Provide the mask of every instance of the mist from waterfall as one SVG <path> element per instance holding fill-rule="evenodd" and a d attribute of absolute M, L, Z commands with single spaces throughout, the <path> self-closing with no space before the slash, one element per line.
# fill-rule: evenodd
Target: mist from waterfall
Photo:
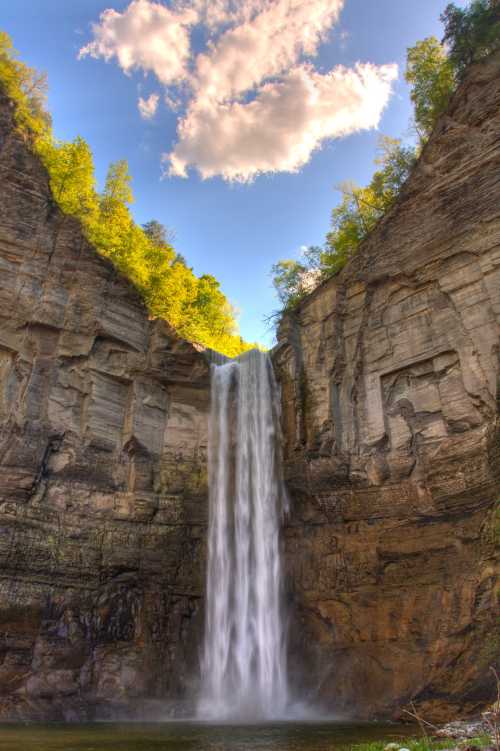
<path fill-rule="evenodd" d="M 279 414 L 280 410 L 279 393 L 269 356 L 254 349 L 237 359 L 212 366 L 209 444 L 209 522 L 205 633 L 202 666 L 202 687 L 198 710 L 199 717 L 214 720 L 276 719 L 284 717 L 288 701 L 285 630 L 282 597 L 282 570 L 280 546 L 281 523 L 286 504 L 286 495 L 282 477 Z"/>

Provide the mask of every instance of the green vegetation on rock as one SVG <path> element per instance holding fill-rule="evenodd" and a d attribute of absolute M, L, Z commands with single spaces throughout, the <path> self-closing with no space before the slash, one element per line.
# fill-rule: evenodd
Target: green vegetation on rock
<path fill-rule="evenodd" d="M 486 57 L 496 50 L 500 48 L 500 0 L 473 0 L 467 8 L 461 9 L 452 3 L 448 4 L 444 12 L 441 16 L 445 31 L 443 41 L 447 47 L 449 59 L 457 79 L 462 80 L 469 65 Z"/>
<path fill-rule="evenodd" d="M 428 37 L 407 50 L 406 80 L 410 85 L 410 97 L 414 106 L 414 126 L 419 138 L 415 146 L 404 146 L 400 140 L 384 137 L 380 141 L 380 154 L 376 161 L 377 169 L 368 185 L 361 188 L 351 183 L 345 183 L 340 186 L 341 200 L 331 213 L 331 226 L 322 248 L 312 247 L 306 250 L 300 260 L 289 259 L 280 261 L 272 267 L 272 280 L 283 310 L 291 310 L 322 281 L 338 273 L 356 252 L 360 244 L 394 203 L 437 121 L 447 108 L 449 100 L 470 64 L 479 61 L 500 47 L 500 0 L 473 0 L 466 9 L 461 9 L 450 3 L 441 16 L 444 27 L 443 43 L 434 37 Z"/>
<path fill-rule="evenodd" d="M 485 748 L 492 745 L 490 736 L 483 735 L 474 738 L 470 738 L 457 744 L 454 739 L 444 737 L 438 739 L 434 737 L 408 738 L 404 739 L 398 738 L 396 742 L 391 742 L 387 739 L 382 741 L 377 741 L 352 745 L 350 747 L 350 751 L 397 751 L 397 749 L 407 749 L 410 751 L 439 751 L 442 749 L 463 748 Z"/>
<path fill-rule="evenodd" d="M 279 298 L 285 310 L 293 309 L 300 300 L 322 281 L 339 272 L 354 254 L 359 246 L 394 202 L 410 172 L 416 159 L 416 150 L 410 147 L 403 146 L 400 140 L 384 136 L 379 140 L 379 155 L 376 160 L 378 168 L 367 187 L 359 187 L 352 183 L 346 182 L 339 187 L 343 197 L 339 204 L 333 209 L 331 217 L 331 228 L 328 233 L 323 247 L 311 247 L 305 250 L 300 261 L 288 259 L 279 262 L 272 267 L 273 282 Z"/>
<path fill-rule="evenodd" d="M 407 65 L 405 73 L 405 80 L 411 85 L 410 97 L 414 107 L 414 124 L 421 142 L 425 142 L 430 135 L 439 116 L 445 111 L 455 87 L 455 77 L 453 67 L 443 46 L 436 37 L 432 36 L 418 42 L 412 47 L 407 50 Z"/>
<path fill-rule="evenodd" d="M 126 160 L 110 164 L 103 191 L 97 191 L 92 153 L 87 143 L 79 136 L 72 142 L 57 140 L 52 133 L 51 120 L 46 110 L 47 78 L 18 60 L 9 37 L 5 32 L 0 32 L 0 85 L 15 104 L 15 117 L 19 129 L 42 160 L 49 174 L 53 197 L 63 212 L 79 219 L 88 238 L 100 254 L 110 259 L 119 271 L 129 278 L 143 296 L 152 317 L 165 319 L 184 337 L 230 356 L 235 356 L 256 346 L 245 342 L 238 334 L 234 310 L 220 288 L 219 281 L 207 274 L 197 277 L 182 257 L 174 250 L 164 227 L 154 219 L 140 227 L 134 222 L 130 209 L 133 199 L 131 180 Z"/>

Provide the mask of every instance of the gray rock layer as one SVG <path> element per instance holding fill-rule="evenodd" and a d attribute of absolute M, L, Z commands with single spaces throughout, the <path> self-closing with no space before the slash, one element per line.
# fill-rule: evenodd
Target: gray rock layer
<path fill-rule="evenodd" d="M 487 666 L 498 661 L 500 642 L 498 623 L 498 545 L 500 534 L 499 326 L 500 322 L 500 57 L 472 69 L 435 131 L 398 202 L 361 247 L 358 254 L 338 276 L 322 285 L 282 321 L 274 361 L 282 386 L 287 480 L 294 500 L 287 530 L 288 591 L 293 614 L 292 647 L 298 683 L 307 679 L 310 695 L 341 712 L 395 715 L 412 699 L 426 718 L 450 717 L 456 712 L 474 712 L 493 696 L 493 677 Z"/>
<path fill-rule="evenodd" d="M 45 171 L 13 126 L 12 106 L 0 97 L 0 676 L 0 718 L 84 719 L 94 717 L 144 715 L 153 710 L 144 700 L 183 696 L 198 658 L 207 496 L 206 457 L 208 393 L 208 368 L 202 353 L 176 335 L 164 322 L 152 321 L 134 289 L 85 240 L 78 222 L 60 213 L 52 199 Z"/>

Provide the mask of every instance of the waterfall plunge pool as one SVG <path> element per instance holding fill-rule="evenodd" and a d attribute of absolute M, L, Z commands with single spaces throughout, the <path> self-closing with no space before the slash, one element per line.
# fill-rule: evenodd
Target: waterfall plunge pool
<path fill-rule="evenodd" d="M 287 681 L 286 638 L 280 542 L 281 520 L 287 504 L 281 465 L 279 393 L 268 355 L 254 350 L 238 359 L 212 365 L 212 402 L 209 445 L 210 515 L 208 546 L 207 599 L 200 696 L 197 707 L 197 721 L 182 720 L 152 723 L 125 723 L 0 725 L 0 751 L 327 751 L 347 749 L 356 744 L 403 739 L 416 732 L 407 725 L 361 724 L 319 719 L 318 715 L 302 722 L 292 710 L 298 698 L 291 696 Z M 289 722 L 273 720 L 285 716 Z"/>
<path fill-rule="evenodd" d="M 348 750 L 353 744 L 377 741 L 394 741 L 418 734 L 418 730 L 409 725 L 365 724 L 352 724 L 340 722 L 304 723 L 287 722 L 253 725 L 215 725 L 197 722 L 170 722 L 166 723 L 109 723 L 66 725 L 0 725 L 0 751 L 333 751 Z"/>

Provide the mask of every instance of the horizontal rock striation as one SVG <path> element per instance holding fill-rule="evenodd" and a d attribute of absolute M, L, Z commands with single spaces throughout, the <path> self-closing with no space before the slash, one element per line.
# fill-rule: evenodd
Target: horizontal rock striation
<path fill-rule="evenodd" d="M 11 103 L 0 95 L 0 685 L 0 718 L 78 719 L 147 713 L 146 699 L 182 696 L 198 656 L 207 488 L 206 467 L 208 367 L 203 354 L 175 334 L 164 321 L 152 321 L 133 287 L 88 244 L 77 221 L 61 214 L 52 199 L 45 170 L 14 127 Z"/>
<path fill-rule="evenodd" d="M 499 325 L 500 321 L 500 58 L 473 68 L 439 123 L 401 197 L 344 270 L 313 293 L 282 322 L 274 360 L 282 388 L 285 467 L 293 504 L 285 535 L 287 586 L 291 617 L 290 661 L 297 693 L 342 715 L 397 716 L 413 700 L 427 720 L 475 712 L 493 696 L 489 665 L 499 658 L 498 550 L 500 533 Z M 83 719 L 165 715 L 167 699 L 187 698 L 198 671 L 206 529 L 208 366 L 204 355 L 160 321 L 151 321 L 135 289 L 88 244 L 77 221 L 60 213 L 51 196 L 46 172 L 14 127 L 11 103 L 0 98 L 0 719 Z"/>
<path fill-rule="evenodd" d="M 339 275 L 325 283 L 282 320 L 274 361 L 282 386 L 286 473 L 293 500 L 286 536 L 289 598 L 297 615 L 292 629 L 294 662 L 302 683 L 307 675 L 310 695 L 341 714 L 396 715 L 412 699 L 427 719 L 474 712 L 493 696 L 493 677 L 487 668 L 500 657 L 498 570 L 500 474 L 499 386 L 500 326 L 500 57 L 474 67 L 455 95 L 447 114 L 441 118 L 398 202 L 364 242 L 357 255 Z"/>

